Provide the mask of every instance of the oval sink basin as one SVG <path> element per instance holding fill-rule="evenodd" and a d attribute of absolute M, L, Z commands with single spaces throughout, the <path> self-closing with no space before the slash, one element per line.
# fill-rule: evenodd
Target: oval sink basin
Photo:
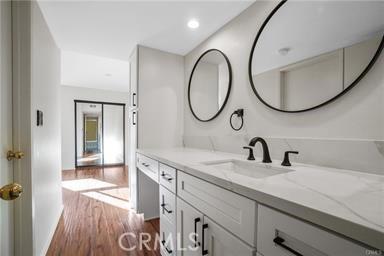
<path fill-rule="evenodd" d="M 292 169 L 278 168 L 253 162 L 236 160 L 224 160 L 226 161 L 205 162 L 201 164 L 209 166 L 219 170 L 224 170 L 233 172 L 237 174 L 254 178 L 260 178 L 287 173 L 293 171 Z"/>

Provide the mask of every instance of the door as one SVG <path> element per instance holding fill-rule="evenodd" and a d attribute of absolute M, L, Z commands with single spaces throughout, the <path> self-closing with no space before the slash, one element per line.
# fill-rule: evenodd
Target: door
<path fill-rule="evenodd" d="M 98 166 L 103 165 L 103 152 L 104 154 L 103 146 L 104 142 L 103 135 L 104 131 L 103 122 L 103 103 L 97 102 L 76 100 L 74 101 L 75 113 L 75 167 Z"/>
<path fill-rule="evenodd" d="M 204 223 L 202 233 L 202 243 L 201 247 L 204 253 L 201 255 L 218 256 L 231 256 L 236 255 L 247 256 L 251 256 L 255 255 L 256 251 L 255 249 L 249 246 L 239 239 L 221 227 L 210 219 L 204 215 Z"/>
<path fill-rule="evenodd" d="M 104 165 L 125 165 L 125 105 L 117 104 L 103 104 L 103 136 L 104 146 L 103 153 Z"/>
<path fill-rule="evenodd" d="M 177 197 L 177 226 L 178 242 L 177 246 L 178 252 L 178 256 L 194 256 L 201 255 L 201 236 L 203 217 L 202 213 L 201 213 L 191 206 L 182 200 Z"/>
<path fill-rule="evenodd" d="M 0 145 L 1 149 L 0 156 L 0 239 L 0 255 L 14 255 L 14 243 L 13 239 L 14 235 L 14 203 L 12 200 L 17 198 L 21 191 L 21 187 L 13 183 L 13 163 L 14 159 L 22 158 L 23 154 L 19 152 L 8 151 L 13 149 L 12 118 L 12 50 L 11 13 L 11 1 L 0 1 L 0 104 Z"/>

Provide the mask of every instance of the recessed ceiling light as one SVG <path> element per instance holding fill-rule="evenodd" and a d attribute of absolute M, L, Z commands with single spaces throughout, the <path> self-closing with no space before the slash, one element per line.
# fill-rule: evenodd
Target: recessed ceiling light
<path fill-rule="evenodd" d="M 106 73 L 105 76 L 109 77 L 112 76 L 110 73 Z"/>
<path fill-rule="evenodd" d="M 191 19 L 188 23 L 188 27 L 192 29 L 195 29 L 199 27 L 199 22 L 195 19 Z"/>

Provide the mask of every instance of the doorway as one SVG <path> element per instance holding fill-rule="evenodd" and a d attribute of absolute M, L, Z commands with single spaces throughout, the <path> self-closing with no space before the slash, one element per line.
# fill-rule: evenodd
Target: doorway
<path fill-rule="evenodd" d="M 75 168 L 98 166 L 112 166 L 125 165 L 125 103 L 98 102 L 94 101 L 74 100 L 75 108 Z"/>

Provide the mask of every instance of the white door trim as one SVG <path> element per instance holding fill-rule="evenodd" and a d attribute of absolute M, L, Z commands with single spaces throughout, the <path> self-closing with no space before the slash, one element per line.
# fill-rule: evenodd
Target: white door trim
<path fill-rule="evenodd" d="M 33 222 L 32 179 L 32 161 L 31 152 L 32 138 L 31 127 L 32 121 L 31 98 L 31 9 L 32 1 L 22 1 L 12 0 L 12 10 L 13 70 L 13 138 L 14 150 L 19 150 L 25 152 L 25 157 L 21 160 L 14 162 L 14 180 L 23 186 L 24 191 L 21 197 L 15 201 L 15 234 L 14 238 L 15 250 L 15 255 L 19 256 L 30 255 L 34 255 L 33 234 Z"/>

